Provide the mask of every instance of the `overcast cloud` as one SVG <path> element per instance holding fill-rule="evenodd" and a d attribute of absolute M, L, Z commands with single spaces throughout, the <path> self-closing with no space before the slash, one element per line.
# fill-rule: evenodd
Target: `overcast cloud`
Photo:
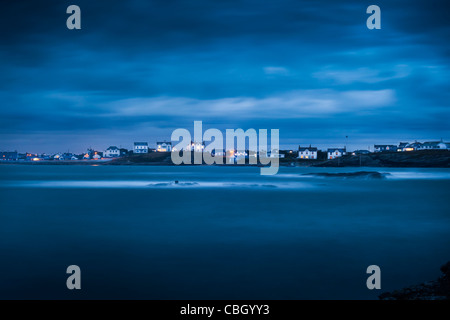
<path fill-rule="evenodd" d="M 81 151 L 90 146 L 100 149 L 113 145 L 131 147 L 134 141 L 148 141 L 151 145 L 158 139 L 169 139 L 173 129 L 181 127 L 192 129 L 194 120 L 203 120 L 205 128 L 279 128 L 282 147 L 295 147 L 299 144 L 315 144 L 321 147 L 342 145 L 346 135 L 354 149 L 377 143 L 396 143 L 401 140 L 450 138 L 450 87 L 449 58 L 450 20 L 446 1 L 335 1 L 265 1 L 255 0 L 143 1 L 19 1 L 2 2 L 0 15 L 0 149 L 36 152 Z M 382 13 L 382 30 L 366 29 L 366 7 L 372 4 L 380 5 Z M 82 30 L 66 29 L 66 8 L 72 4 L 80 5 L 82 15 Z"/>

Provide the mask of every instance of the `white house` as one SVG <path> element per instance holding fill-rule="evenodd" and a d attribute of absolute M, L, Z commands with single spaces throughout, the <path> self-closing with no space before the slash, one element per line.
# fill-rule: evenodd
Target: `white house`
<path fill-rule="evenodd" d="M 55 154 L 53 156 L 54 161 L 55 160 L 63 160 L 63 154 L 59 153 Z"/>
<path fill-rule="evenodd" d="M 449 144 L 444 142 L 442 140 L 440 141 L 430 141 L 422 143 L 417 141 L 416 141 L 412 143 L 406 143 L 402 142 L 399 144 L 398 151 L 410 151 L 431 150 L 445 150 L 450 149 Z"/>
<path fill-rule="evenodd" d="M 422 147 L 422 143 L 416 141 L 416 142 L 408 144 L 404 149 L 404 151 L 411 151 L 420 150 L 424 147 Z"/>
<path fill-rule="evenodd" d="M 299 145 L 298 152 L 298 158 L 301 159 L 317 159 L 317 153 L 318 151 L 316 147 L 311 147 L 311 145 L 308 147 L 300 147 Z"/>
<path fill-rule="evenodd" d="M 104 153 L 104 157 L 108 158 L 119 157 L 120 155 L 120 149 L 115 146 L 111 146 L 107 148 Z"/>
<path fill-rule="evenodd" d="M 435 141 L 425 142 L 416 150 L 426 150 L 443 149 L 447 149 L 447 145 L 442 140 L 440 141 Z"/>
<path fill-rule="evenodd" d="M 159 152 L 171 152 L 172 150 L 172 143 L 170 142 L 157 142 L 157 146 L 156 151 Z"/>
<path fill-rule="evenodd" d="M 407 146 L 408 148 L 409 143 L 407 142 L 400 142 L 398 147 L 397 150 L 399 152 L 407 151 L 406 150 Z"/>
<path fill-rule="evenodd" d="M 134 142 L 134 153 L 138 154 L 147 153 L 148 153 L 148 143 L 146 142 Z"/>
<path fill-rule="evenodd" d="M 346 148 L 328 148 L 327 153 L 327 159 L 334 159 L 340 157 L 341 157 L 344 155 L 346 155 Z"/>

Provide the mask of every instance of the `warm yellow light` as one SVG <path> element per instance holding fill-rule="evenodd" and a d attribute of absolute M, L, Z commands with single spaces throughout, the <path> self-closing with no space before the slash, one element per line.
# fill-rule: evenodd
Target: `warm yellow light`
<path fill-rule="evenodd" d="M 33 158 L 32 160 L 35 161 L 39 161 L 41 159 L 37 158 Z"/>

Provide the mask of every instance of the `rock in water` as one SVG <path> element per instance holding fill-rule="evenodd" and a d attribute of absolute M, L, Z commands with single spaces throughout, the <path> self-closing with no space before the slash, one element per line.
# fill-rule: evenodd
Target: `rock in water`
<path fill-rule="evenodd" d="M 305 173 L 304 175 L 323 177 L 334 178 L 349 178 L 370 179 L 384 179 L 390 173 L 382 173 L 374 171 L 357 171 L 359 172 L 337 173 Z"/>

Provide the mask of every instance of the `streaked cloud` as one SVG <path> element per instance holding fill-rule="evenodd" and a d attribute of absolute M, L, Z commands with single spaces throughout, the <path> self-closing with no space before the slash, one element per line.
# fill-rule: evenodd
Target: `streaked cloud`
<path fill-rule="evenodd" d="M 384 90 L 350 91 L 320 90 L 314 90 L 290 92 L 277 96 L 271 96 L 263 98 L 242 97 L 202 100 L 184 97 L 134 98 L 112 102 L 102 108 L 110 111 L 110 116 L 152 116 L 185 117 L 194 119 L 200 117 L 210 119 L 226 117 L 232 119 L 236 117 L 243 119 L 256 119 L 260 118 L 279 119 L 304 118 L 327 116 L 352 112 L 363 112 L 393 106 L 395 102 L 395 92 L 389 88 Z"/>
<path fill-rule="evenodd" d="M 288 75 L 289 73 L 289 72 L 286 68 L 282 67 L 264 67 L 264 70 L 265 74 L 270 75 Z"/>
<path fill-rule="evenodd" d="M 65 25 L 67 3 L 49 0 L 39 1 L 22 0 L 3 3 L 0 15 L 0 149 L 33 149 L 38 143 L 43 152 L 47 147 L 56 151 L 69 143 L 82 145 L 86 138 L 97 143 L 115 141 L 126 144 L 128 140 L 167 138 L 173 128 L 190 126 L 193 120 L 203 120 L 218 127 L 279 128 L 282 139 L 291 143 L 300 137 L 319 142 L 323 140 L 333 144 L 333 140 L 351 133 L 354 139 L 366 143 L 371 139 L 430 138 L 450 139 L 450 81 L 450 51 L 446 39 L 450 38 L 450 23 L 442 3 L 436 0 L 405 0 L 393 1 L 381 0 L 377 3 L 382 9 L 382 30 L 370 31 L 365 26 L 367 4 L 357 0 L 334 1 L 330 0 L 306 1 L 287 0 L 267 2 L 252 0 L 220 1 L 150 1 L 138 0 L 117 2 L 77 0 L 82 12 L 82 30 L 68 31 Z"/>
<path fill-rule="evenodd" d="M 323 80 L 331 80 L 338 84 L 365 83 L 375 83 L 382 82 L 395 79 L 400 79 L 406 77 L 410 74 L 410 67 L 407 65 L 395 65 L 397 66 L 392 66 L 392 70 L 386 71 L 386 68 L 374 69 L 365 67 L 354 70 L 325 70 L 312 74 L 315 78 Z"/>

